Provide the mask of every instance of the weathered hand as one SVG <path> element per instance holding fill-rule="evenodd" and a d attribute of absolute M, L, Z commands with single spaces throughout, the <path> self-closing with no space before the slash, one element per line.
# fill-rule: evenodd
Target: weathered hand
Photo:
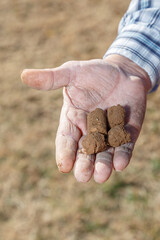
<path fill-rule="evenodd" d="M 93 173 L 95 181 L 101 183 L 106 181 L 111 174 L 113 168 L 117 171 L 122 171 L 128 164 L 130 160 L 134 146 L 140 132 L 143 121 L 146 108 L 146 95 L 150 85 L 149 80 L 145 73 L 136 65 L 130 61 L 120 56 L 110 56 L 104 60 L 76 61 L 68 62 L 57 68 L 40 70 L 24 70 L 22 74 L 22 79 L 25 84 L 36 89 L 47 90 L 54 90 L 58 88 L 64 87 L 63 91 L 64 101 L 61 113 L 60 122 L 57 133 L 56 142 L 56 159 L 60 172 L 70 172 L 74 165 L 74 173 L 77 180 L 83 182 L 87 182 L 92 177 Z M 81 139 L 87 133 L 86 124 L 86 119 L 87 113 L 98 107 L 106 111 L 108 107 L 119 104 L 125 107 L 127 114 L 127 123 L 126 128 L 131 134 L 132 142 L 113 149 L 114 148 L 109 148 L 104 152 L 99 153 L 95 155 L 86 155 L 79 152 L 78 150 L 81 146 Z M 128 64 L 124 64 L 126 60 Z"/>

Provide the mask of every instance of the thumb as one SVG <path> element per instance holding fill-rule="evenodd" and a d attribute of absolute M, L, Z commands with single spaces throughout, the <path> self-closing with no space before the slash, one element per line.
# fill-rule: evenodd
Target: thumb
<path fill-rule="evenodd" d="M 70 73 L 71 69 L 69 67 L 65 66 L 61 66 L 56 68 L 50 69 L 24 69 L 21 75 L 22 82 L 28 86 L 29 86 L 36 89 L 43 90 L 52 90 L 60 88 L 68 85 L 70 81 Z"/>

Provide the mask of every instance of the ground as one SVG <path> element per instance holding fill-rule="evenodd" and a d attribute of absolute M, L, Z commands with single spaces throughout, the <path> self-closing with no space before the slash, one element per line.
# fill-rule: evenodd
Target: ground
<path fill-rule="evenodd" d="M 46 68 L 58 66 L 66 61 L 73 60 L 80 60 L 96 58 L 101 58 L 116 36 L 118 24 L 129 4 L 129 0 L 75 0 L 0 0 L 0 7 L 0 97 L 0 240 L 77 240 L 81 239 L 90 240 L 159 240 L 160 232 L 159 222 L 160 216 L 160 135 L 160 114 L 159 110 L 160 90 L 148 96 L 148 102 L 146 115 L 142 131 L 136 146 L 132 160 L 127 169 L 121 173 L 114 172 L 109 181 L 102 185 L 96 184 L 93 180 L 87 184 L 77 183 L 72 173 L 68 174 L 60 174 L 57 169 L 54 154 L 55 149 L 54 143 L 62 102 L 62 89 L 54 92 L 41 92 L 27 88 L 20 82 L 20 74 L 23 68 Z"/>

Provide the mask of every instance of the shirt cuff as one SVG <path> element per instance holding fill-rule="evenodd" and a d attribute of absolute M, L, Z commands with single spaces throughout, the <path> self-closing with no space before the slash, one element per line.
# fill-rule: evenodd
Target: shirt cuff
<path fill-rule="evenodd" d="M 139 66 L 147 72 L 150 78 L 152 87 L 151 88 L 149 92 L 155 91 L 157 88 L 159 84 L 160 78 L 160 40 L 159 42 L 160 36 L 160 32 L 156 29 L 151 29 L 144 25 L 132 24 L 128 26 L 123 28 L 123 29 L 110 47 L 106 53 L 105 52 L 104 58 L 112 54 L 118 54 L 122 56 L 126 57 L 137 64 Z"/>

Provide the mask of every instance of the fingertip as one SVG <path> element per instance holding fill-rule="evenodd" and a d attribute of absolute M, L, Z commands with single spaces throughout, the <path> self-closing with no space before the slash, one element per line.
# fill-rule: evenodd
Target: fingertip
<path fill-rule="evenodd" d="M 98 174 L 95 176 L 94 174 L 94 181 L 99 184 L 102 184 L 106 181 L 108 180 L 106 179 L 99 178 Z"/>
<path fill-rule="evenodd" d="M 77 181 L 79 182 L 86 183 L 84 182 L 89 182 L 90 178 L 91 179 L 93 173 L 94 167 L 94 163 L 93 165 L 94 159 L 94 155 L 87 155 L 82 153 L 78 153 L 74 168 L 74 175 Z"/>
<path fill-rule="evenodd" d="M 101 184 L 107 181 L 109 178 L 112 172 L 112 167 L 110 166 L 108 166 L 102 162 L 98 162 L 95 164 L 94 177 L 95 182 L 99 183 L 100 184 Z"/>
<path fill-rule="evenodd" d="M 115 171 L 120 172 L 124 170 L 128 165 L 130 161 L 129 156 L 128 157 L 125 153 L 121 152 L 120 155 L 121 156 L 114 157 L 113 163 Z"/>
<path fill-rule="evenodd" d="M 75 171 L 74 173 L 75 179 L 76 177 L 77 182 L 81 183 L 85 183 L 89 182 L 92 176 L 92 173 L 88 174 L 84 175 L 86 174 L 80 174 L 79 172 Z"/>
<path fill-rule="evenodd" d="M 61 154 L 57 153 L 59 154 L 56 154 L 56 160 L 59 171 L 63 173 L 68 173 L 72 170 L 75 160 L 75 152 L 69 151 L 64 151 L 66 152 L 61 152 Z"/>
<path fill-rule="evenodd" d="M 21 73 L 21 79 L 24 84 L 26 84 L 27 74 L 28 70 L 26 69 L 24 69 Z"/>
<path fill-rule="evenodd" d="M 124 170 L 128 165 L 132 156 L 132 152 L 134 147 L 134 143 L 128 143 L 126 144 L 125 144 L 116 148 L 115 147 L 115 152 L 113 160 L 113 164 L 115 171 L 119 172 Z"/>
<path fill-rule="evenodd" d="M 96 159 L 94 173 L 94 178 L 95 182 L 99 183 L 103 183 L 108 180 L 112 172 L 112 166 L 113 168 L 112 162 L 114 150 L 113 148 L 107 148 L 107 150 L 103 152 L 101 152 L 96 155 Z"/>
<path fill-rule="evenodd" d="M 39 71 L 38 69 L 24 69 L 21 74 L 21 79 L 24 84 L 32 88 L 37 89 L 43 89 L 44 81 L 44 80 L 40 78 Z"/>
<path fill-rule="evenodd" d="M 86 183 L 90 181 L 88 180 L 90 180 L 92 176 L 93 170 L 91 170 L 87 171 L 84 167 L 84 169 L 80 169 L 76 167 L 74 169 L 74 175 L 77 181 L 77 182 Z"/>
<path fill-rule="evenodd" d="M 85 183 L 90 182 L 88 181 L 92 178 L 91 177 L 87 177 L 81 176 L 80 175 L 75 173 L 74 175 L 77 181 L 77 182 L 81 183 Z"/>
<path fill-rule="evenodd" d="M 66 162 L 62 162 L 64 163 L 60 162 L 57 164 L 59 171 L 59 172 L 64 173 L 68 173 L 72 170 L 73 166 L 73 162 L 71 160 L 71 162 L 66 164 Z"/>
<path fill-rule="evenodd" d="M 69 136 L 57 135 L 56 140 L 56 152 L 55 156 L 57 165 L 60 172 L 65 173 L 67 173 L 71 171 L 73 167 L 76 157 L 77 147 L 77 143 L 73 138 Z"/>

